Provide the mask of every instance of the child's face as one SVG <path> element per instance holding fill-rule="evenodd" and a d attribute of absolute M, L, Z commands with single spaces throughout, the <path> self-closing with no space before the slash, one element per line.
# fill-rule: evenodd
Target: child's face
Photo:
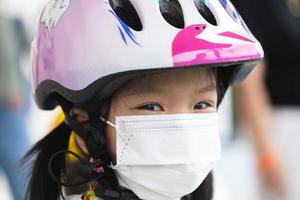
<path fill-rule="evenodd" d="M 178 113 L 202 113 L 217 112 L 217 91 L 215 82 L 215 78 L 211 71 L 207 69 L 185 69 L 183 70 L 175 70 L 149 75 L 144 76 L 131 82 L 113 96 L 108 118 L 109 121 L 115 123 L 115 116 L 138 115 L 176 114 Z M 107 126 L 107 141 L 108 149 L 114 163 L 116 159 L 116 130 L 110 126 Z"/>

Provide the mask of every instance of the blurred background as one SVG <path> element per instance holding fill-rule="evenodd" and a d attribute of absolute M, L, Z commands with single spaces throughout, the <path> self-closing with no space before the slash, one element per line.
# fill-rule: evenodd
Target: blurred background
<path fill-rule="evenodd" d="M 0 0 L 0 199 L 13 200 L 19 200 L 24 199 L 25 185 L 26 181 L 26 169 L 19 170 L 19 161 L 27 150 L 36 142 L 46 134 L 49 127 L 55 116 L 55 112 L 44 112 L 39 110 L 34 103 L 31 94 L 30 81 L 30 48 L 34 30 L 34 26 L 38 16 L 46 2 L 45 0 L 33 0 L 29 1 L 21 0 Z"/>
<path fill-rule="evenodd" d="M 248 25 L 253 34 L 262 42 L 266 55 L 265 59 L 242 85 L 234 87 L 228 91 L 220 110 L 220 127 L 223 144 L 223 157 L 214 171 L 215 181 L 215 195 L 214 200 L 300 200 L 300 59 L 300 0 L 232 0 L 235 6 Z M 38 16 L 47 0 L 0 0 L 0 199 L 17 200 L 24 198 L 25 176 L 26 169 L 18 170 L 18 161 L 32 145 L 45 135 L 60 111 L 42 111 L 37 108 L 31 96 L 30 79 L 30 44 L 33 38 L 34 26 Z"/>

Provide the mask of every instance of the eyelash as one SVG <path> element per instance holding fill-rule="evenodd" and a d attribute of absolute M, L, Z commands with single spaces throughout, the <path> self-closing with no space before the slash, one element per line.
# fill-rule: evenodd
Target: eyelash
<path fill-rule="evenodd" d="M 164 111 L 164 109 L 158 104 L 152 103 L 148 103 L 150 104 L 146 104 L 138 107 L 138 109 L 141 109 L 151 111 L 155 111 L 153 112 L 157 111 L 159 110 L 154 110 L 148 107 L 151 106 L 157 106 L 161 109 L 158 111 Z"/>
<path fill-rule="evenodd" d="M 152 103 L 148 103 L 150 104 L 147 104 L 137 107 L 138 109 L 152 111 L 154 112 L 159 111 L 164 111 L 164 109 L 158 104 Z M 194 109 L 198 110 L 202 110 L 213 106 L 209 103 L 205 102 L 198 102 L 194 107 Z M 198 104 L 205 105 L 205 107 L 203 108 L 199 108 L 201 109 L 196 108 Z M 159 108 L 159 110 L 151 109 L 150 107 L 151 105 L 153 109 L 154 106 L 158 106 Z"/>
<path fill-rule="evenodd" d="M 202 109 L 201 110 L 209 107 L 213 107 L 212 106 L 210 103 L 204 102 L 198 102 L 194 107 L 195 110 L 196 108 L 195 107 L 200 104 L 205 105 L 205 108 L 201 108 L 198 110 Z"/>

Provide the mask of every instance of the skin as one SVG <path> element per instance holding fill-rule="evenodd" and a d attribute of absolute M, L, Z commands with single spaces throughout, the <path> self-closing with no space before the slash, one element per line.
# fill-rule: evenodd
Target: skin
<path fill-rule="evenodd" d="M 115 123 L 116 116 L 137 115 L 178 114 L 176 113 L 211 113 L 217 111 L 217 91 L 215 85 L 215 79 L 209 69 L 181 69 L 179 70 L 173 70 L 144 76 L 134 80 L 119 90 L 113 95 L 111 104 L 107 118 L 110 122 Z M 116 164 L 116 129 L 108 125 L 106 129 L 106 134 L 108 150 L 114 164 Z M 87 113 L 80 108 L 75 107 L 70 111 L 76 114 L 76 119 L 83 124 L 88 122 L 88 118 Z M 77 136 L 77 142 L 83 151 L 87 152 L 84 141 Z"/>

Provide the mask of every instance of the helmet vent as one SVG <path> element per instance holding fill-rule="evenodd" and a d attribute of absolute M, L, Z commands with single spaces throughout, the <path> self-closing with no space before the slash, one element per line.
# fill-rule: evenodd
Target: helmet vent
<path fill-rule="evenodd" d="M 214 16 L 212 12 L 205 3 L 205 0 L 194 0 L 195 5 L 197 9 L 201 15 L 205 20 L 211 24 L 216 26 L 217 24 L 216 18 Z"/>
<path fill-rule="evenodd" d="M 129 0 L 109 0 L 109 3 L 111 7 L 119 18 L 128 26 L 134 30 L 137 31 L 141 31 L 143 27 L 142 28 L 142 23 L 136 10 L 132 4 Z"/>
<path fill-rule="evenodd" d="M 183 12 L 182 8 L 180 4 L 177 0 L 159 0 L 159 8 L 162 15 L 165 20 L 171 25 L 177 28 L 183 29 L 185 25 L 184 20 Z"/>

